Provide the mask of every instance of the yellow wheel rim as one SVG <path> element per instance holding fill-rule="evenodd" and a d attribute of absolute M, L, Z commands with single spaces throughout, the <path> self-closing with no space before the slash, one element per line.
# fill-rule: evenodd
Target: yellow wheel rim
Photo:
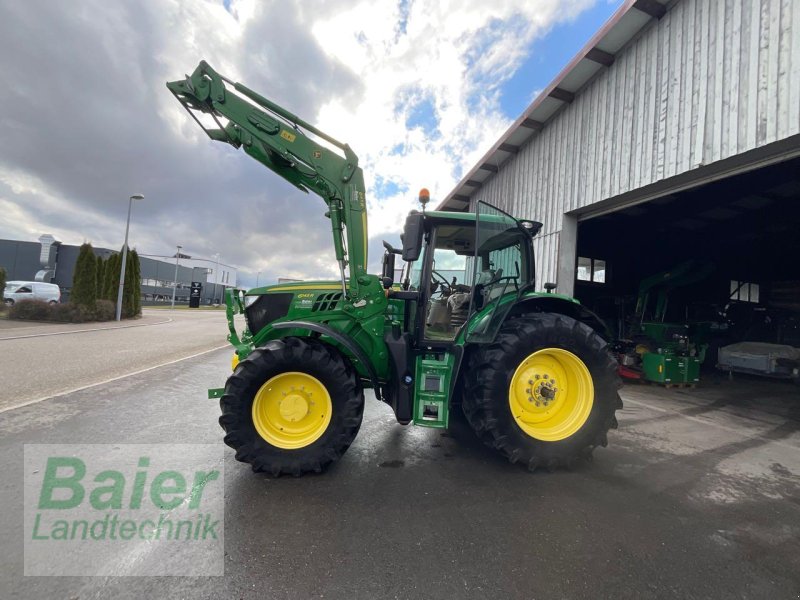
<path fill-rule="evenodd" d="M 327 429 L 331 419 L 333 407 L 330 395 L 324 385 L 316 378 L 306 373 L 298 372 L 286 372 L 273 377 L 263 384 L 256 394 L 252 406 L 252 417 L 255 428 L 261 437 L 273 446 L 284 449 L 299 449 L 310 445 L 320 438 Z"/>
<path fill-rule="evenodd" d="M 512 415 L 519 427 L 529 436 L 542 441 L 559 441 L 574 435 L 585 423 L 592 409 L 594 397 L 594 388 L 591 375 L 585 364 L 574 353 L 558 348 L 546 348 L 531 354 L 520 363 L 512 376 L 509 391 L 509 404 Z"/>

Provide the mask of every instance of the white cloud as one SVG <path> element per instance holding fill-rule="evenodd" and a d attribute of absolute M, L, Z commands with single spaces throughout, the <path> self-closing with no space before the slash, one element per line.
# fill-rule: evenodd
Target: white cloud
<path fill-rule="evenodd" d="M 558 22 L 570 19 L 591 4 L 593 0 L 524 0 L 487 3 L 480 0 L 453 2 L 421 0 L 397 4 L 389 11 L 385 4 L 361 2 L 313 25 L 313 34 L 328 54 L 352 69 L 363 83 L 364 92 L 356 101 L 342 102 L 334 89 L 317 116 L 320 127 L 352 145 L 361 158 L 370 197 L 370 236 L 398 232 L 407 211 L 416 207 L 416 190 L 429 187 L 434 205 L 443 199 L 455 183 L 489 148 L 510 123 L 499 107 L 499 90 L 525 58 L 533 40 Z M 407 128 L 406 120 L 423 100 L 432 108 L 435 130 L 419 126 Z M 403 191 L 386 197 L 380 197 L 378 182 L 392 181 Z"/>
<path fill-rule="evenodd" d="M 133 242 L 148 254 L 169 254 L 178 242 L 199 256 L 221 252 L 224 260 L 254 274 L 258 269 L 274 276 L 321 277 L 334 275 L 329 226 L 322 201 L 297 192 L 244 155 L 223 144 L 212 144 L 167 92 L 164 81 L 180 78 L 204 58 L 222 73 L 262 93 L 351 146 L 360 157 L 368 188 L 371 242 L 398 232 L 420 186 L 429 187 L 435 205 L 509 124 L 498 105 L 499 89 L 524 59 L 532 41 L 558 22 L 570 19 L 596 0 L 514 0 L 439 2 L 433 0 L 264 2 L 253 0 L 232 0 L 227 11 L 220 0 L 146 0 L 134 5 L 87 0 L 78 6 L 34 0 L 9 5 L 0 21 L 0 73 L 9 84 L 0 89 L 0 137 L 5 141 L 0 150 L 0 236 L 34 238 L 48 231 L 73 244 L 88 239 L 112 247 L 120 246 L 128 194 L 142 191 L 147 198 L 138 209 L 132 225 Z M 427 114 L 413 126 L 407 127 L 408 118 Z"/>

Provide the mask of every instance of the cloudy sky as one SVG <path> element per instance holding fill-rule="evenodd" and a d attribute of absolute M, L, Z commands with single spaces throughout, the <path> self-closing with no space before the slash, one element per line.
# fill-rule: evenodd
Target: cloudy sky
<path fill-rule="evenodd" d="M 128 196 L 140 192 L 147 198 L 134 205 L 130 242 L 145 254 L 172 254 L 179 243 L 187 254 L 207 257 L 219 251 L 222 261 L 240 268 L 240 284 L 252 285 L 259 270 L 262 284 L 280 277 L 335 277 L 329 228 L 321 199 L 297 191 L 238 150 L 208 140 L 166 89 L 163 82 L 181 78 L 204 59 L 223 74 L 262 93 L 355 149 L 365 173 L 370 214 L 370 263 L 377 269 L 381 239 L 396 240 L 404 215 L 416 205 L 416 191 L 425 185 L 437 203 L 616 9 L 620 0 L 399 0 L 393 1 L 317 0 L 61 0 L 0 1 L 0 238 L 31 240 L 50 232 L 66 242 L 116 248 L 122 244 Z"/>

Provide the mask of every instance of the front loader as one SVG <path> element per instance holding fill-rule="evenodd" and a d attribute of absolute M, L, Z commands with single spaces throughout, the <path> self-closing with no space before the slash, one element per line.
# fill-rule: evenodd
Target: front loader
<path fill-rule="evenodd" d="M 212 139 L 239 148 L 302 190 L 317 193 L 326 204 L 340 276 L 338 281 L 308 281 L 228 291 L 226 301 L 230 340 L 235 349 L 233 371 L 224 388 L 209 390 L 210 397 L 220 397 L 225 443 L 236 450 L 236 458 L 268 474 L 320 472 L 346 452 L 361 426 L 365 388 L 391 407 L 399 423 L 446 429 L 452 408 L 460 408 L 479 438 L 515 463 L 552 470 L 590 457 L 594 447 L 607 445 L 607 430 L 616 426 L 615 411 L 621 408 L 615 362 L 607 349 L 600 320 L 572 298 L 558 294 L 535 292 L 533 241 L 542 224 L 514 218 L 483 202 L 475 213 L 426 211 L 427 191 L 421 192 L 422 210 L 409 213 L 402 234 L 402 249 L 386 244 L 381 277 L 367 272 L 367 214 L 363 174 L 354 151 L 261 95 L 218 74 L 202 61 L 192 75 L 166 85 Z M 247 326 L 240 335 L 234 322 L 237 314 L 243 314 Z M 402 274 L 395 280 L 398 261 Z"/>

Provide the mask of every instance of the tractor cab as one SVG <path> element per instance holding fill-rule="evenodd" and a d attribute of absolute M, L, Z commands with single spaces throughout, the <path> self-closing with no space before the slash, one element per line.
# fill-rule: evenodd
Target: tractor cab
<path fill-rule="evenodd" d="M 390 300 L 394 298 L 415 304 L 416 310 L 408 311 L 415 317 L 413 322 L 404 323 L 405 330 L 413 332 L 417 343 L 431 345 L 445 344 L 468 337 L 472 342 L 485 335 L 493 319 L 484 319 L 468 332 L 463 330 L 471 315 L 486 310 L 494 312 L 500 308 L 500 299 L 531 288 L 534 282 L 534 262 L 531 240 L 541 227 L 540 223 L 518 220 L 487 204 L 479 203 L 478 213 L 464 213 L 429 211 L 409 213 L 402 236 L 403 248 L 399 251 L 384 242 L 383 280 Z M 396 272 L 395 255 L 400 255 L 403 261 L 398 281 L 394 280 Z"/>
<path fill-rule="evenodd" d="M 479 203 L 478 213 L 468 213 L 412 211 L 407 218 L 402 236 L 403 249 L 395 249 L 385 242 L 382 279 L 390 303 L 395 309 L 387 314 L 387 330 L 385 341 L 390 353 L 395 385 L 388 385 L 384 400 L 391 405 L 399 421 L 432 427 L 446 427 L 457 380 L 453 375 L 459 372 L 466 344 L 491 342 L 509 311 L 523 292 L 532 288 L 534 281 L 534 265 L 532 239 L 542 224 L 518 220 L 487 204 Z M 398 254 L 404 263 L 396 282 L 395 258 Z"/>

